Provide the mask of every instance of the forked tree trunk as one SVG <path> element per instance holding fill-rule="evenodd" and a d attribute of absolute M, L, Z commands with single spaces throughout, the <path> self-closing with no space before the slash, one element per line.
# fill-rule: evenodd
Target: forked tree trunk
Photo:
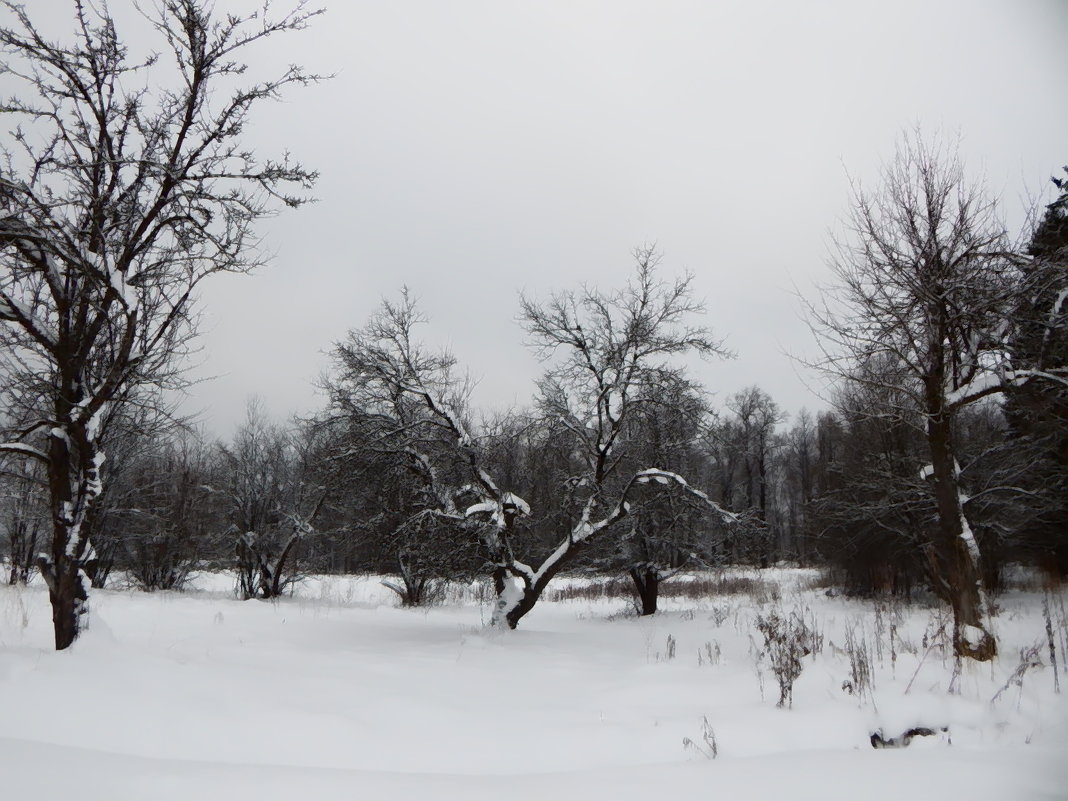
<path fill-rule="evenodd" d="M 565 555 L 540 571 L 533 581 L 521 577 L 519 586 L 514 580 L 503 582 L 502 591 L 498 593 L 497 607 L 493 616 L 493 623 L 498 624 L 503 620 L 511 630 L 517 628 L 519 622 L 536 604 L 544 590 L 553 577 L 568 563 L 579 548 L 573 543 Z"/>
<path fill-rule="evenodd" d="M 296 530 L 289 538 L 284 546 L 282 551 L 269 574 L 269 594 L 265 597 L 280 597 L 283 589 L 283 573 L 286 568 L 286 563 L 294 548 L 300 539 L 300 533 Z"/>
<path fill-rule="evenodd" d="M 521 587 L 515 587 L 514 582 L 508 582 L 503 592 L 498 595 L 497 609 L 494 615 L 493 623 L 499 623 L 502 619 L 510 629 L 516 629 L 520 620 L 536 605 L 546 582 L 541 584 L 542 589 L 539 589 L 537 584 L 525 584 Z M 519 599 L 513 602 L 510 596 L 511 593 L 519 593 Z"/>

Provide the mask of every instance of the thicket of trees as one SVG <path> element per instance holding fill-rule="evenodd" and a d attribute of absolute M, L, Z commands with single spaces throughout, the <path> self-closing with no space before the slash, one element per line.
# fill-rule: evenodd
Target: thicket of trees
<path fill-rule="evenodd" d="M 266 420 L 255 402 L 230 442 L 212 442 L 182 427 L 150 426 L 141 418 L 112 430 L 109 451 L 124 455 L 94 507 L 94 556 L 85 569 L 100 581 L 118 574 L 143 589 L 180 588 L 194 568 L 232 568 L 239 596 L 272 598 L 304 570 L 384 573 L 405 604 L 432 603 L 447 582 L 492 578 L 500 622 L 516 626 L 560 569 L 609 571 L 632 578 L 639 612 L 655 613 L 659 585 L 683 569 L 786 561 L 831 566 L 847 591 L 907 593 L 928 587 L 953 604 L 954 569 L 941 545 L 939 498 L 930 479 L 932 446 L 923 380 L 905 361 L 919 351 L 891 352 L 888 329 L 874 329 L 868 309 L 855 317 L 876 349 L 845 362 L 831 410 L 789 417 L 765 391 L 753 385 L 728 396 L 718 410 L 670 357 L 691 349 L 720 356 L 719 346 L 706 329 L 687 325 L 698 306 L 691 298 L 688 279 L 664 280 L 653 251 L 641 250 L 630 282 L 618 291 L 585 290 L 522 303 L 524 323 L 550 358 L 530 409 L 481 419 L 468 403 L 471 384 L 452 355 L 425 344 L 437 338 L 407 289 L 336 346 L 322 414 L 286 425 Z M 956 405 L 949 424 L 962 524 L 972 530 L 979 556 L 975 587 L 996 591 L 1005 564 L 1027 562 L 1064 576 L 1068 541 L 1062 524 L 1065 459 L 1063 356 L 1064 244 L 1048 245 L 1052 230 L 1064 238 L 1064 194 L 1046 210 L 1026 255 L 997 250 L 1017 288 L 1005 316 L 1005 339 L 969 336 L 1001 360 L 970 359 L 999 380 L 976 383 L 973 371 L 946 393 Z M 12 461 L 3 476 L 3 513 L 10 581 L 25 581 L 48 520 L 47 499 L 33 461 Z M 961 652 L 982 659 L 982 641 L 962 635 Z M 957 353 L 947 360 L 961 370 L 967 358 Z"/>
<path fill-rule="evenodd" d="M 90 588 L 119 577 L 145 590 L 180 589 L 197 568 L 231 568 L 240 598 L 275 598 L 305 571 L 381 572 L 406 605 L 432 603 L 447 583 L 485 576 L 496 597 L 494 622 L 516 627 L 561 570 L 596 570 L 630 576 L 640 614 L 655 613 L 660 584 L 685 569 L 785 561 L 832 566 L 846 589 L 856 593 L 933 591 L 952 608 L 958 655 L 987 660 L 996 653 L 988 599 L 1008 563 L 1025 561 L 1064 578 L 1068 565 L 1068 179 L 1020 245 L 1010 241 L 993 197 L 968 179 L 953 151 L 908 135 L 874 189 L 858 188 L 831 265 L 832 282 L 808 311 L 835 386 L 829 411 L 789 415 L 759 386 L 738 389 L 717 409 L 684 369 L 681 356 L 729 356 L 698 318 L 691 277 L 667 278 L 652 247 L 637 250 L 631 279 L 619 288 L 564 289 L 543 299 L 521 298 L 520 321 L 546 366 L 528 408 L 488 417 L 470 406 L 471 383 L 452 354 L 435 348 L 414 296 L 405 289 L 334 347 L 325 408 L 309 420 L 268 421 L 255 403 L 230 441 L 214 441 L 169 417 L 160 390 L 180 382 L 181 355 L 194 329 L 189 297 L 202 279 L 216 272 L 250 269 L 250 227 L 277 202 L 301 205 L 283 186 L 310 187 L 315 175 L 288 161 L 258 163 L 238 139 L 250 108 L 289 85 L 316 80 L 296 67 L 259 84 L 243 84 L 235 54 L 251 42 L 303 27 L 315 12 L 216 20 L 201 0 L 167 0 L 153 19 L 179 83 L 154 95 L 120 78 L 159 67 L 157 59 L 133 64 L 107 12 L 76 2 L 78 33 L 70 45 L 46 40 L 20 5 L 3 3 L 16 26 L 0 29 L 6 71 L 26 82 L 25 95 L 5 110 L 24 119 L 0 166 L 0 531 L 7 581 L 24 583 L 38 570 L 50 589 L 58 649 L 76 638 Z"/>
<path fill-rule="evenodd" d="M 722 356 L 709 331 L 689 324 L 699 306 L 691 297 L 689 279 L 664 280 L 654 251 L 640 250 L 631 282 L 617 291 L 585 289 L 522 302 L 523 323 L 548 360 L 530 409 L 481 418 L 469 403 L 471 383 L 452 355 L 427 345 L 438 338 L 407 289 L 336 346 L 323 413 L 286 424 L 267 420 L 254 401 L 241 428 L 225 443 L 141 414 L 119 418 L 108 432 L 107 451 L 118 455 L 89 520 L 94 549 L 80 564 L 98 585 L 116 575 L 144 590 L 180 588 L 195 568 L 232 568 L 239 597 L 273 598 L 304 571 L 381 572 L 406 605 L 433 603 L 448 582 L 486 577 L 497 594 L 496 618 L 516 626 L 559 570 L 593 570 L 630 576 L 639 613 L 655 613 L 659 585 L 683 569 L 786 561 L 832 567 L 846 591 L 864 593 L 934 591 L 960 612 L 958 652 L 977 658 L 991 657 L 997 645 L 964 627 L 986 632 L 985 609 L 955 595 L 963 578 L 984 600 L 1007 564 L 1024 561 L 1064 577 L 1068 563 L 1064 517 L 1066 406 L 1063 380 L 1067 192 L 1047 208 L 1025 252 L 1016 253 L 1001 241 L 984 256 L 997 261 L 995 310 L 979 322 L 970 304 L 983 289 L 970 274 L 959 278 L 962 300 L 945 281 L 934 294 L 946 308 L 971 313 L 937 335 L 894 328 L 900 318 L 925 326 L 939 319 L 930 305 L 880 324 L 874 309 L 857 308 L 835 334 L 861 333 L 856 351 L 838 350 L 839 379 L 831 410 L 788 416 L 760 386 L 742 388 L 716 408 L 672 357 L 691 350 Z M 27 581 L 51 522 L 43 468 L 33 460 L 11 459 L 0 478 L 0 517 L 10 582 Z M 954 521 L 975 538 L 964 569 L 955 561 L 962 529 L 945 530 L 939 479 L 955 488 Z M 930 379 L 916 368 L 935 361 L 960 378 L 940 379 L 945 428 L 933 428 Z M 849 268 L 872 268 L 869 298 L 888 290 L 877 282 L 902 270 L 870 261 L 863 249 Z M 953 443 L 948 480 L 930 465 L 944 435 Z M 864 234 L 875 227 L 876 210 L 859 205 Z M 925 255 L 895 247 L 920 273 Z M 960 349 L 935 357 L 917 344 Z"/>

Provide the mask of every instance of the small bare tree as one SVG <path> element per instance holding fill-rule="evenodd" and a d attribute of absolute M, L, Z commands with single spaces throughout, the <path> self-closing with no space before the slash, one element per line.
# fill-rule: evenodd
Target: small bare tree
<path fill-rule="evenodd" d="M 352 331 L 334 350 L 335 372 L 325 383 L 331 400 L 328 418 L 321 423 L 337 432 L 332 464 L 347 474 L 348 484 L 375 489 L 377 513 L 359 527 L 377 550 L 385 552 L 401 583 L 385 582 L 409 606 L 433 601 L 434 588 L 451 579 L 471 577 L 485 562 L 479 547 L 483 526 L 480 511 L 506 504 L 508 526 L 526 505 L 499 490 L 482 465 L 482 456 L 465 420 L 470 383 L 456 372 L 456 358 L 447 351 L 431 351 L 417 341 L 417 327 L 427 320 L 406 288 L 398 301 L 385 300 L 364 328 Z"/>
<path fill-rule="evenodd" d="M 216 445 L 219 458 L 213 490 L 222 500 L 229 523 L 229 533 L 235 536 L 236 593 L 242 599 L 279 597 L 296 579 L 297 550 L 305 537 L 313 532 L 312 524 L 322 507 L 326 492 L 311 479 L 307 448 L 300 448 L 299 433 L 270 422 L 258 400 L 252 399 L 247 406 L 246 419 L 229 443 Z"/>
<path fill-rule="evenodd" d="M 41 539 L 47 520 L 42 473 L 36 464 L 23 462 L 10 472 L 0 473 L 0 524 L 7 540 L 8 584 L 26 584 L 33 572 L 38 543 Z"/>
<path fill-rule="evenodd" d="M 3 104 L 3 111 L 18 124 L 0 158 L 0 338 L 28 371 L 43 378 L 37 417 L 2 439 L 0 453 L 36 459 L 46 467 L 52 524 L 51 545 L 39 565 L 50 592 L 57 650 L 70 646 L 79 632 L 89 589 L 82 563 L 90 549 L 84 523 L 103 487 L 104 453 L 100 444 L 112 409 L 151 387 L 176 383 L 180 355 L 193 329 L 192 296 L 199 283 L 214 272 L 246 272 L 258 263 L 251 250 L 255 224 L 278 203 L 296 207 L 305 201 L 284 188 L 309 189 L 316 175 L 287 159 L 261 162 L 240 143 L 252 109 L 290 86 L 316 80 L 296 65 L 260 83 L 246 83 L 240 53 L 254 43 L 304 27 L 316 13 L 302 5 L 275 18 L 268 7 L 250 15 L 216 15 L 208 0 L 164 0 L 151 4 L 149 18 L 163 53 L 134 57 L 105 4 L 71 0 L 75 29 L 71 42 L 52 41 L 40 30 L 24 5 L 2 0 L 0 74 L 20 82 L 24 89 Z"/>
<path fill-rule="evenodd" d="M 210 485 L 211 451 L 194 432 L 179 431 L 167 436 L 157 436 L 130 459 L 127 467 L 109 483 L 111 494 L 108 527 L 118 541 L 116 558 L 126 570 L 129 580 L 142 590 L 181 590 L 201 562 L 214 557 L 218 544 L 218 500 Z"/>
<path fill-rule="evenodd" d="M 632 502 L 632 513 L 608 558 L 596 563 L 621 567 L 632 579 L 640 615 L 651 615 L 657 611 L 660 585 L 687 569 L 709 564 L 715 561 L 723 545 L 724 527 L 709 514 L 710 508 L 703 500 L 675 485 L 657 485 L 657 492 L 644 492 L 640 503 Z M 708 460 L 701 443 L 711 414 L 702 390 L 680 375 L 653 388 L 653 396 L 638 398 L 625 433 L 626 441 L 616 452 L 626 452 L 626 460 L 619 471 L 625 473 L 653 465 L 680 475 L 697 484 L 704 483 L 708 476 Z"/>

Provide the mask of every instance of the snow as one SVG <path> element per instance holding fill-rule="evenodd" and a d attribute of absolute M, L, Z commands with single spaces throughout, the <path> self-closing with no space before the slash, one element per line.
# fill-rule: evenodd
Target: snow
<path fill-rule="evenodd" d="M 91 499 L 99 496 L 103 490 L 103 485 L 101 475 L 101 469 L 106 459 L 106 454 L 102 451 L 97 451 L 93 456 L 91 469 L 87 473 L 85 484 L 87 496 Z"/>
<path fill-rule="evenodd" d="M 688 486 L 687 482 L 679 474 L 655 468 L 650 468 L 638 472 L 636 475 L 638 481 L 642 483 L 652 481 L 661 484 L 667 484 L 673 481 L 684 487 Z"/>
<path fill-rule="evenodd" d="M 505 625 L 504 620 L 509 613 L 518 606 L 524 595 L 524 588 L 520 581 L 515 576 L 505 576 L 503 590 L 498 598 L 492 622 L 496 625 L 501 626 Z"/>
<path fill-rule="evenodd" d="M 974 397 L 990 391 L 999 386 L 1012 382 L 1012 374 L 1005 374 L 1001 372 L 985 372 L 970 382 L 956 389 L 946 393 L 946 404 L 950 406 L 963 405 Z"/>
<path fill-rule="evenodd" d="M 89 628 L 70 651 L 53 652 L 46 589 L 0 587 L 0 767 L 4 798 L 92 798 L 185 801 L 190 798 L 351 799 L 354 795 L 393 799 L 610 798 L 616 801 L 720 797 L 850 799 L 961 798 L 977 801 L 1064 798 L 1068 701 L 1054 690 L 1050 666 L 1032 667 L 995 702 L 991 700 L 1018 667 L 1020 649 L 1044 638 L 1041 594 L 1016 591 L 1000 597 L 996 625 L 1003 655 L 992 664 L 966 665 L 951 695 L 952 657 L 924 644 L 947 614 L 939 607 L 830 598 L 811 586 L 812 573 L 786 569 L 745 575 L 778 583 L 776 592 L 664 600 L 665 610 L 650 619 L 632 617 L 628 599 L 541 601 L 517 631 L 486 627 L 493 603 L 468 586 L 439 609 L 400 609 L 378 578 L 317 577 L 301 584 L 295 596 L 274 602 L 233 600 L 231 575 L 202 576 L 199 591 L 184 594 L 94 590 Z M 826 638 L 823 649 L 805 658 L 792 709 L 777 709 L 777 682 L 752 649 L 753 618 L 774 608 L 804 609 Z M 851 625 L 866 640 L 873 666 L 871 693 L 851 695 L 841 688 L 851 669 L 844 633 Z M 889 739 L 915 727 L 946 728 L 946 737 L 917 737 L 907 749 L 872 749 L 868 737 L 878 729 Z M 719 757 L 710 761 L 682 745 L 684 737 L 701 743 L 704 718 L 715 732 Z M 1066 598 L 1054 594 L 1052 608 L 1060 610 Z M 555 586 L 588 579 L 556 579 Z"/>
<path fill-rule="evenodd" d="M 499 492 L 495 483 L 490 475 L 483 469 L 479 467 L 478 472 L 480 479 L 484 485 L 486 487 L 492 492 L 496 494 Z M 461 439 L 461 448 L 464 444 Z"/>
<path fill-rule="evenodd" d="M 725 520 L 737 521 L 737 514 L 726 511 L 710 499 L 706 493 L 690 486 L 684 478 L 679 474 L 657 468 L 649 468 L 636 473 L 635 480 L 639 483 L 645 483 L 654 482 L 660 484 L 674 483 L 685 489 L 690 494 L 700 499 L 708 506 L 714 510 Z"/>
<path fill-rule="evenodd" d="M 961 627 L 961 639 L 973 649 L 978 649 L 984 642 L 986 638 L 985 634 L 980 628 L 969 625 L 965 625 Z"/>
<path fill-rule="evenodd" d="M 109 404 L 104 403 L 96 410 L 86 423 L 85 429 L 86 435 L 90 442 L 95 442 L 98 438 L 100 425 L 103 419 L 105 410 Z"/>
<path fill-rule="evenodd" d="M 73 559 L 77 558 L 78 549 L 81 542 L 81 532 L 82 520 L 73 520 L 73 515 L 69 513 L 64 519 L 68 521 L 68 538 L 64 552 L 67 557 Z M 64 502 L 64 510 L 72 508 L 69 502 Z"/>
<path fill-rule="evenodd" d="M 1050 310 L 1050 324 L 1046 334 L 1048 338 L 1049 333 L 1055 326 L 1057 317 L 1062 314 L 1065 306 L 1065 302 L 1068 301 L 1068 288 L 1060 290 Z"/>
<path fill-rule="evenodd" d="M 47 461 L 47 455 L 42 451 L 38 449 L 20 442 L 5 442 L 0 444 L 0 451 L 4 452 L 15 453 L 38 459 L 42 461 Z"/>
<path fill-rule="evenodd" d="M 960 516 L 961 532 L 960 537 L 964 542 L 968 553 L 974 564 L 978 565 L 980 561 L 980 551 L 974 535 L 966 516 L 961 512 Z M 963 503 L 965 499 L 962 497 L 961 502 Z"/>
<path fill-rule="evenodd" d="M 490 515 L 491 522 L 498 526 L 505 526 L 505 506 L 512 506 L 519 515 L 530 516 L 530 508 L 525 500 L 509 492 L 505 492 L 500 498 L 499 502 L 495 500 L 486 500 L 469 506 L 465 511 L 465 517 L 470 517 L 480 514 L 486 514 Z M 490 481 L 489 486 L 495 488 Z"/>
<path fill-rule="evenodd" d="M 526 500 L 510 492 L 505 492 L 502 497 L 501 501 L 502 505 L 513 505 L 522 516 L 531 516 L 531 508 Z"/>
<path fill-rule="evenodd" d="M 465 517 L 471 517 L 475 515 L 484 513 L 489 514 L 496 513 L 499 507 L 497 503 L 492 501 L 485 501 L 469 506 L 465 511 Z"/>

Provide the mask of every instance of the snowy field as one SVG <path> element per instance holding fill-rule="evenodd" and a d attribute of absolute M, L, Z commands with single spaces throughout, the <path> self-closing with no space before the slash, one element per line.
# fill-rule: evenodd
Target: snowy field
<path fill-rule="evenodd" d="M 309 581 L 279 602 L 234 601 L 226 577 L 203 577 L 198 591 L 180 594 L 96 591 L 90 628 L 69 652 L 52 652 L 49 605 L 42 587 L 0 589 L 0 798 L 166 801 L 196 799 L 466 799 L 636 800 L 675 799 L 965 799 L 969 801 L 1068 798 L 1068 674 L 1063 671 L 1066 593 L 1048 595 L 1063 693 L 1055 692 L 1041 592 L 1014 591 L 998 598 L 1001 656 L 993 665 L 967 666 L 957 678 L 943 649 L 945 614 L 923 603 L 888 605 L 828 596 L 805 571 L 754 572 L 747 593 L 664 600 L 665 611 L 648 620 L 631 616 L 626 600 L 584 597 L 540 603 L 515 632 L 486 629 L 487 610 L 471 592 L 431 611 L 396 609 L 392 594 L 372 579 L 323 578 Z M 799 614 L 811 631 L 790 708 L 776 708 L 780 689 L 754 621 L 775 611 Z M 919 726 L 935 731 L 903 748 L 873 749 L 872 731 L 889 739 Z M 1040 647 L 1021 663 L 1021 650 Z"/>

